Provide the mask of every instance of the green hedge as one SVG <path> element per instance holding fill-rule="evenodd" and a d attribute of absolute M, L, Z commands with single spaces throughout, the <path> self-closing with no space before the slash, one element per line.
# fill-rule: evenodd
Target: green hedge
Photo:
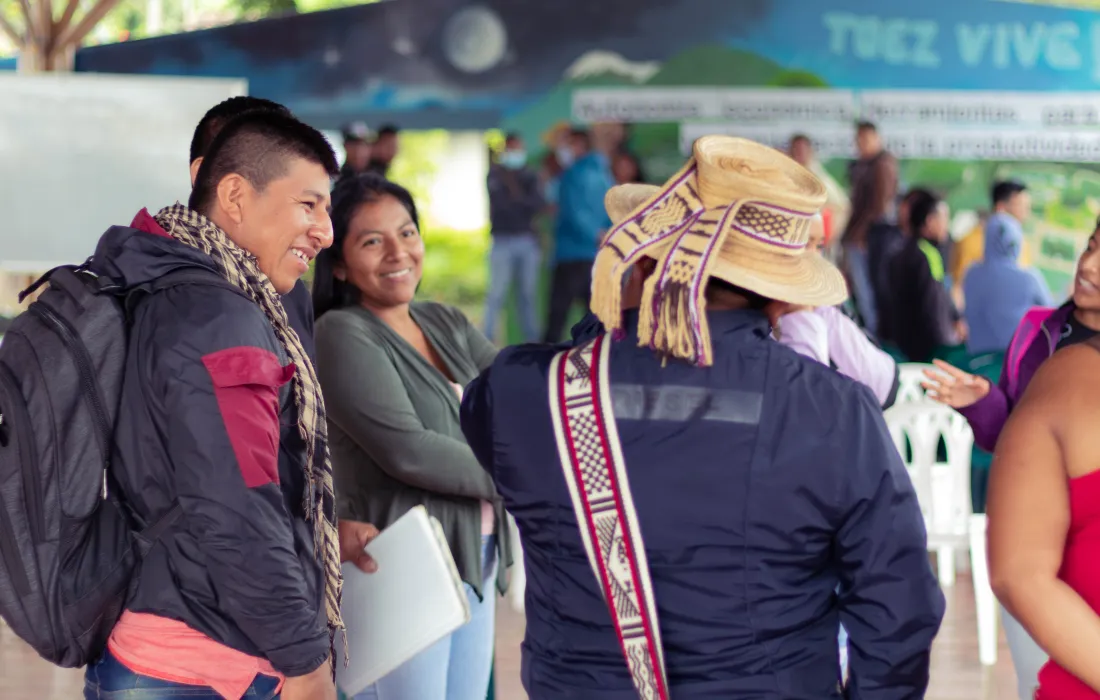
<path fill-rule="evenodd" d="M 459 231 L 435 228 L 423 232 L 425 244 L 422 279 L 417 298 L 450 304 L 466 309 L 480 307 L 486 295 L 488 282 L 488 261 L 490 242 L 488 230 L 474 231 Z"/>

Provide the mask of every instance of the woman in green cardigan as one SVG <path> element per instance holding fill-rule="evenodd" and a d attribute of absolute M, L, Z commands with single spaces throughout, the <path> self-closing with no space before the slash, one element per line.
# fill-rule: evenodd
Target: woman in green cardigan
<path fill-rule="evenodd" d="M 343 179 L 333 194 L 334 244 L 317 257 L 313 293 L 316 318 L 317 369 L 327 408 L 338 515 L 386 526 L 419 504 L 440 521 L 470 599 L 472 621 L 376 683 L 354 700 L 485 700 L 493 656 L 495 607 L 494 585 L 504 593 L 504 570 L 511 563 L 507 520 L 492 481 L 471 452 L 458 425 L 461 389 L 492 363 L 496 350 L 457 308 L 412 300 L 421 278 L 424 251 L 415 204 L 407 190 L 374 174 Z M 370 624 L 370 620 L 349 620 L 347 624 Z"/>

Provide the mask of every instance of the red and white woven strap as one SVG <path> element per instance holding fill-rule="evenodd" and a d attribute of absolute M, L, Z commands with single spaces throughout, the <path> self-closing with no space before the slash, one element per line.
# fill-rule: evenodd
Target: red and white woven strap
<path fill-rule="evenodd" d="M 609 608 L 636 690 L 642 700 L 668 700 L 669 694 L 656 607 L 642 536 L 631 494 L 611 402 L 608 362 L 611 342 L 609 336 L 604 335 L 586 344 L 560 353 L 553 359 L 549 376 L 550 405 L 559 456 L 588 558 Z"/>

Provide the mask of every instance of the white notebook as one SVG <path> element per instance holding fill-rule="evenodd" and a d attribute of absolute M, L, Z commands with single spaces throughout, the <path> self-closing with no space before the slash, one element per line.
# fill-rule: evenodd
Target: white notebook
<path fill-rule="evenodd" d="M 337 640 L 337 684 L 346 695 L 353 696 L 471 620 L 471 612 L 463 584 L 440 525 L 422 506 L 417 506 L 386 528 L 365 549 L 378 564 L 377 573 L 365 574 L 352 564 L 343 564 L 344 582 L 342 612 L 347 631 L 349 665 L 344 666 L 343 645 Z"/>

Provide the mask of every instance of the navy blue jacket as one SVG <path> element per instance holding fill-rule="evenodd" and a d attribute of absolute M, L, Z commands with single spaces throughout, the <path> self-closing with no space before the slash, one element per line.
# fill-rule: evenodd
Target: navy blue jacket
<path fill-rule="evenodd" d="M 492 236 L 501 236 L 523 234 L 534 233 L 534 218 L 544 205 L 540 189 L 537 175 L 528 168 L 510 169 L 498 164 L 492 164 L 487 177 L 487 188 L 489 199 L 489 208 Z"/>
<path fill-rule="evenodd" d="M 818 700 L 838 697 L 838 624 L 844 623 L 851 637 L 849 698 L 879 700 L 923 697 L 928 680 L 930 647 L 941 621 L 945 601 L 928 561 L 923 521 L 910 480 L 888 434 L 879 406 L 868 389 L 768 338 L 767 318 L 752 311 L 709 312 L 715 365 L 699 369 L 672 360 L 665 366 L 652 352 L 637 347 L 636 315 L 629 315 L 627 338 L 613 344 L 610 362 L 613 405 L 654 584 L 672 694 L 677 700 Z M 556 347 L 524 346 L 503 351 L 489 370 L 467 388 L 461 414 L 464 434 L 518 522 L 525 556 L 527 629 L 521 676 L 531 700 L 632 700 L 636 697 L 606 607 L 585 554 L 558 458 L 547 398 L 547 371 Z"/>
<path fill-rule="evenodd" d="M 116 433 L 113 467 L 125 499 L 141 518 L 151 523 L 180 503 L 182 515 L 143 560 L 126 609 L 176 619 L 229 647 L 269 660 L 277 670 L 294 677 L 321 667 L 331 648 L 325 618 L 322 569 L 314 557 L 312 529 L 303 510 L 305 446 L 296 429 L 297 416 L 289 383 L 294 371 L 261 308 L 244 296 L 220 286 L 190 285 L 167 289 L 140 302 L 133 320 Z M 145 231 L 114 227 L 100 239 L 92 269 L 131 286 L 143 285 L 175 269 L 188 268 L 218 276 L 208 255 L 155 232 L 155 221 L 138 215 Z M 296 315 L 296 331 L 303 333 L 303 317 Z"/>

